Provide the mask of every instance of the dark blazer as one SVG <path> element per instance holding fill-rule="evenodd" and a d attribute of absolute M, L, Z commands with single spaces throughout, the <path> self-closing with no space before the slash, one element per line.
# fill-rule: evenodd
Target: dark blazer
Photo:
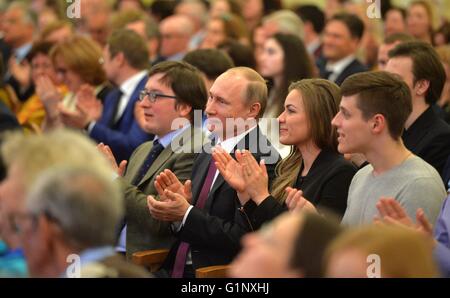
<path fill-rule="evenodd" d="M 358 60 L 354 59 L 338 76 L 335 81 L 336 84 L 340 86 L 346 78 L 353 74 L 361 72 L 369 71 L 367 70 L 369 69 Z M 328 79 L 328 77 L 326 69 L 327 60 L 324 58 L 322 58 L 317 60 L 316 64 L 319 69 L 320 77 L 326 79 Z"/>
<path fill-rule="evenodd" d="M 1 133 L 5 132 L 6 131 L 16 129 L 20 129 L 20 125 L 17 120 L 15 116 L 8 108 L 4 103 L 0 101 L 0 146 L 1 148 L 2 138 Z M 5 178 L 6 174 L 6 167 L 4 166 L 0 153 L 0 181 L 1 181 Z"/>
<path fill-rule="evenodd" d="M 200 267 L 230 263 L 237 254 L 241 247 L 240 240 L 243 235 L 254 229 L 242 209 L 235 190 L 229 186 L 219 173 L 208 196 L 204 209 L 193 207 L 188 215 L 184 225 L 177 234 L 178 241 L 173 245 L 163 266 L 168 271 L 172 269 L 175 258 L 180 241 L 188 242 L 191 246 L 192 263 L 194 270 Z M 267 164 L 270 184 L 273 179 L 275 165 L 279 158 L 279 154 L 257 127 L 242 139 L 234 149 L 256 149 L 254 155 L 258 161 L 262 158 L 268 159 L 269 154 L 275 159 L 275 163 Z M 195 205 L 204 182 L 212 156 L 204 151 L 198 157 L 194 163 L 192 174 L 192 192 Z M 273 153 L 266 153 L 268 148 Z M 264 149 L 261 145 L 268 146 Z M 250 146 L 248 140 L 252 140 Z M 259 140 L 256 145 L 255 139 Z"/>
<path fill-rule="evenodd" d="M 117 102 L 119 100 L 118 96 L 118 90 L 116 89 L 110 92 L 105 99 L 102 115 L 99 121 L 97 121 L 90 133 L 90 137 L 98 142 L 102 142 L 110 147 L 117 161 L 128 160 L 132 153 L 138 146 L 147 141 L 152 139 L 153 135 L 146 133 L 138 124 L 134 117 L 134 107 L 139 97 L 139 93 L 144 87 L 149 77 L 145 76 L 139 83 L 132 94 L 124 112 L 119 120 L 115 124 L 111 124 L 113 117 L 115 117 Z"/>
<path fill-rule="evenodd" d="M 340 217 L 344 215 L 347 205 L 347 199 L 349 187 L 353 177 L 357 170 L 353 164 L 344 159 L 342 155 L 329 149 L 326 149 L 321 151 L 313 163 L 310 170 L 306 176 L 300 176 L 301 170 L 299 167 L 299 176 L 292 187 L 303 190 L 303 196 L 311 202 L 316 208 L 328 210 L 333 212 Z M 280 204 L 274 197 L 269 196 L 258 206 L 248 212 L 253 223 L 257 227 L 261 226 L 264 222 L 274 218 L 288 209 L 284 204 Z"/>
<path fill-rule="evenodd" d="M 435 112 L 431 106 L 425 112 L 421 114 L 413 124 L 403 133 L 402 138 L 404 143 L 407 148 L 430 164 L 443 176 L 444 166 L 450 153 L 450 126 L 443 121 Z"/>
<path fill-rule="evenodd" d="M 20 128 L 20 125 L 16 117 L 5 104 L 1 101 L 0 102 L 0 133 L 5 131 L 8 130 Z"/>

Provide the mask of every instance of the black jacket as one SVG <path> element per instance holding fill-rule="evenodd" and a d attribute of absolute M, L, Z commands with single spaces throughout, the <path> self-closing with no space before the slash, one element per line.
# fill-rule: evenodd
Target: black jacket
<path fill-rule="evenodd" d="M 346 78 L 356 73 L 368 71 L 368 68 L 364 65 L 358 60 L 354 59 L 338 76 L 335 81 L 336 84 L 340 86 Z M 316 64 L 319 69 L 320 75 L 321 78 L 328 79 L 328 77 L 326 69 L 327 60 L 323 58 L 319 59 L 318 59 Z"/>
<path fill-rule="evenodd" d="M 241 246 L 240 240 L 243 235 L 253 230 L 251 224 L 241 206 L 235 190 L 229 186 L 219 173 L 209 193 L 204 209 L 193 207 L 190 212 L 183 227 L 177 234 L 177 242 L 172 246 L 163 268 L 168 271 L 172 270 L 179 243 L 183 241 L 190 244 L 193 266 L 194 270 L 201 267 L 226 264 L 230 263 L 240 250 Z M 259 139 L 254 157 L 259 160 L 270 155 L 265 149 L 270 148 L 275 153 L 276 162 L 267 166 L 270 184 L 273 179 L 275 164 L 280 158 L 277 152 L 257 127 L 244 137 L 234 149 L 249 149 L 249 134 Z M 194 206 L 202 188 L 212 156 L 208 153 L 202 152 L 195 160 L 192 173 L 192 192 Z M 260 144 L 266 144 L 268 148 L 261 148 Z"/>
<path fill-rule="evenodd" d="M 413 124 L 403 133 L 402 138 L 404 143 L 407 148 L 430 164 L 443 176 L 444 166 L 450 154 L 450 126 L 441 119 L 435 112 L 431 106 L 425 112 L 421 114 Z"/>

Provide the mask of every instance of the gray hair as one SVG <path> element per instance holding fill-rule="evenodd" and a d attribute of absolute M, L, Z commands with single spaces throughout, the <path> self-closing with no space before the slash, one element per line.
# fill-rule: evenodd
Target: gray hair
<path fill-rule="evenodd" d="M 63 232 L 67 244 L 80 250 L 99 246 L 110 245 L 114 244 L 117 225 L 124 212 L 124 207 L 121 193 L 117 185 L 111 180 L 91 169 L 79 167 L 60 167 L 48 170 L 40 177 L 32 187 L 27 197 L 25 206 L 29 212 L 37 216 L 44 215 L 59 226 Z"/>
<path fill-rule="evenodd" d="M 303 22 L 300 17 L 290 10 L 285 9 L 274 12 L 267 16 L 262 19 L 263 24 L 271 22 L 277 23 L 278 27 L 278 32 L 283 33 L 291 34 L 295 35 L 299 37 L 303 40 L 304 34 Z"/>
<path fill-rule="evenodd" d="M 14 2 L 13 2 L 8 6 L 6 11 L 17 9 L 21 10 L 23 14 L 23 20 L 27 23 L 32 25 L 36 25 L 37 21 L 37 16 L 32 10 L 28 8 L 28 6 L 25 2 L 18 1 Z"/>

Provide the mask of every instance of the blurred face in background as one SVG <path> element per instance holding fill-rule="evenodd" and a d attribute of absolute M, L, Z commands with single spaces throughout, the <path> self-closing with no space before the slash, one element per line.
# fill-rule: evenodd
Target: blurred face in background
<path fill-rule="evenodd" d="M 216 18 L 210 20 L 207 25 L 207 30 L 206 35 L 202 43 L 202 48 L 216 48 L 227 39 L 223 22 L 220 19 Z"/>
<path fill-rule="evenodd" d="M 388 36 L 395 33 L 402 33 L 406 32 L 406 24 L 400 11 L 395 9 L 391 9 L 386 13 L 385 24 L 384 23 L 385 29 L 385 36 Z"/>
<path fill-rule="evenodd" d="M 260 74 L 265 77 L 274 78 L 278 78 L 283 75 L 284 63 L 284 52 L 280 44 L 273 38 L 268 38 L 264 44 L 263 50 L 260 57 Z"/>
<path fill-rule="evenodd" d="M 328 22 L 326 26 L 324 31 L 323 46 L 323 53 L 326 59 L 332 62 L 336 62 L 356 52 L 359 43 L 359 39 L 352 37 L 351 32 L 343 22 L 337 20 L 333 20 Z"/>
<path fill-rule="evenodd" d="M 71 92 L 76 93 L 79 89 L 85 82 L 81 76 L 77 73 L 69 68 L 63 59 L 59 56 L 57 56 L 55 60 L 55 69 L 57 76 L 58 81 L 64 83 Z"/>
<path fill-rule="evenodd" d="M 39 53 L 32 59 L 31 64 L 31 74 L 33 82 L 36 82 L 37 78 L 41 76 L 46 76 L 51 79 L 54 83 L 61 83 L 57 80 L 57 76 L 51 60 L 49 56 L 42 53 Z"/>
<path fill-rule="evenodd" d="M 408 30 L 410 34 L 417 38 L 420 38 L 428 35 L 432 24 L 427 12 L 426 8 L 421 5 L 417 4 L 413 5 L 409 8 L 408 14 L 407 21 Z"/>

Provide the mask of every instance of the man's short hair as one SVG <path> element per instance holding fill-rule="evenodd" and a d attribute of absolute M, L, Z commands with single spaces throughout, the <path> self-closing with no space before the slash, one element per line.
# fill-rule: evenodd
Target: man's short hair
<path fill-rule="evenodd" d="M 129 65 L 134 68 L 140 70 L 145 69 L 149 66 L 149 62 L 148 49 L 146 44 L 142 37 L 134 31 L 127 29 L 118 29 L 112 33 L 108 40 L 108 46 L 111 58 L 119 53 L 123 53 L 124 56 Z"/>
<path fill-rule="evenodd" d="M 389 58 L 400 57 L 409 57 L 412 61 L 412 70 L 414 77 L 413 85 L 420 80 L 425 80 L 429 81 L 430 85 L 426 93 L 425 99 L 428 104 L 433 104 L 440 98 L 446 79 L 446 75 L 445 70 L 436 52 L 432 46 L 424 42 L 418 41 L 413 41 L 409 42 L 401 43 L 398 45 L 388 53 Z"/>
<path fill-rule="evenodd" d="M 410 90 L 404 81 L 397 75 L 382 71 L 364 72 L 355 74 L 347 78 L 341 86 L 341 91 L 343 96 L 350 96 L 357 95 L 357 107 L 362 111 L 362 115 L 365 120 L 368 120 L 376 114 L 382 114 L 386 120 L 387 126 L 391 137 L 396 140 L 401 137 L 406 121 L 412 111 L 412 102 Z"/>
<path fill-rule="evenodd" d="M 383 43 L 388 45 L 397 42 L 401 42 L 401 43 L 405 42 L 414 41 L 415 39 L 412 35 L 405 33 L 393 33 L 393 34 L 386 36 L 383 42 Z"/>
<path fill-rule="evenodd" d="M 300 5 L 302 6 L 298 6 L 295 10 L 297 14 L 301 18 L 303 22 L 310 22 L 313 26 L 314 30 L 318 35 L 322 32 L 325 25 L 325 15 L 321 9 L 315 5 Z"/>
<path fill-rule="evenodd" d="M 162 83 L 171 88 L 177 98 L 177 103 L 183 103 L 193 107 L 190 116 L 191 123 L 194 119 L 194 110 L 204 110 L 208 95 L 204 82 L 198 69 L 191 65 L 185 62 L 173 61 L 166 61 L 157 64 L 151 68 L 148 76 L 150 77 L 156 74 L 162 73 L 161 83 Z"/>
<path fill-rule="evenodd" d="M 328 21 L 328 22 L 335 21 L 339 21 L 343 23 L 348 29 L 352 37 L 358 39 L 359 41 L 362 37 L 365 29 L 363 21 L 357 16 L 353 14 L 347 13 L 340 13 L 333 15 Z"/>
<path fill-rule="evenodd" d="M 202 72 L 210 80 L 214 80 L 220 75 L 226 71 L 234 66 L 233 62 L 229 56 L 221 50 L 215 49 L 197 49 L 186 54 L 182 61 L 189 63 L 194 66 Z"/>
<path fill-rule="evenodd" d="M 116 227 L 124 212 L 120 189 L 111 179 L 85 167 L 63 167 L 49 169 L 41 174 L 37 181 L 33 185 L 26 199 L 26 206 L 29 212 L 36 216 L 44 215 L 59 226 L 63 232 L 64 238 L 68 245 L 81 250 L 89 248 L 113 245 L 116 237 Z"/>
<path fill-rule="evenodd" d="M 260 103 L 261 107 L 259 114 L 256 118 L 260 118 L 264 113 L 267 104 L 268 96 L 268 91 L 266 82 L 261 75 L 254 70 L 250 68 L 246 67 L 235 67 L 230 69 L 225 73 L 230 74 L 234 74 L 243 76 L 248 82 L 247 87 L 245 93 L 245 104 L 250 105 L 254 103 Z"/>

